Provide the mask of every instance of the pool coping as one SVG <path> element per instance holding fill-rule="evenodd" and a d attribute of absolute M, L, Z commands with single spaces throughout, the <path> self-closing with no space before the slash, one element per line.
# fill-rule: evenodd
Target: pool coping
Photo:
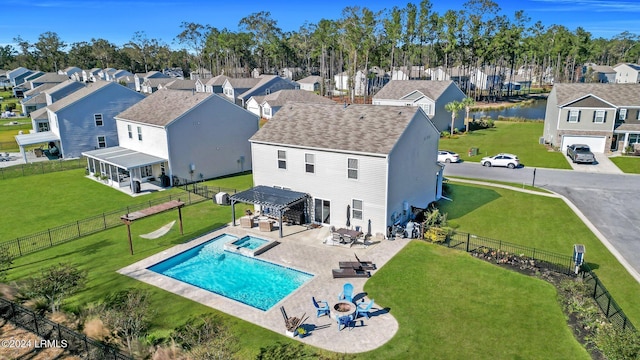
<path fill-rule="evenodd" d="M 312 329 L 309 335 L 299 341 L 331 351 L 346 353 L 358 353 L 372 350 L 389 341 L 398 330 L 398 323 L 386 307 L 378 306 L 370 319 L 359 319 L 354 329 L 337 331 L 335 321 L 326 316 L 314 317 L 315 311 L 311 301 L 312 296 L 319 300 L 337 301 L 337 295 L 346 281 L 354 285 L 357 300 L 364 300 L 366 293 L 361 291 L 367 279 L 333 279 L 330 269 L 337 266 L 338 261 L 353 257 L 354 249 L 323 245 L 318 239 L 324 236 L 313 233 L 303 233 L 278 239 L 273 236 L 253 233 L 244 229 L 225 226 L 150 256 L 119 270 L 118 273 L 125 275 L 252 323 L 285 336 L 285 329 L 279 308 L 283 305 L 290 316 L 300 316 L 305 313 L 310 318 L 304 323 Z M 268 240 L 279 241 L 277 245 L 260 255 L 260 259 L 285 267 L 314 275 L 312 279 L 303 284 L 268 310 L 261 310 L 248 305 L 149 270 L 148 267 L 208 241 L 224 233 L 240 237 L 248 234 Z M 359 255 L 375 261 L 379 269 L 402 248 L 407 244 L 407 240 L 386 241 L 369 249 L 364 250 L 358 249 Z"/>

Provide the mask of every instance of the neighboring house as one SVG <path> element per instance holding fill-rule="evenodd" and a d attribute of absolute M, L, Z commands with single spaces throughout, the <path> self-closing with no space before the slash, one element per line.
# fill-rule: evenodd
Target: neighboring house
<path fill-rule="evenodd" d="M 316 94 L 311 92 L 298 89 L 288 89 L 284 90 L 280 90 L 265 96 L 252 96 L 247 102 L 247 110 L 265 119 L 270 119 L 275 115 L 278 110 L 288 102 L 299 102 L 325 104 L 335 104 L 335 101 Z"/>
<path fill-rule="evenodd" d="M 430 80 L 441 81 L 450 80 L 450 77 L 443 67 L 439 66 L 439 67 L 428 69 L 428 75 L 430 78 Z"/>
<path fill-rule="evenodd" d="M 618 150 L 622 150 L 627 146 L 640 146 L 640 135 L 640 85 L 634 84 L 600 84 L 596 83 L 588 84 L 573 84 L 557 83 L 553 87 L 547 99 L 547 103 L 543 136 L 545 142 L 559 148 L 564 153 L 568 145 L 577 144 L 588 144 L 593 152 L 600 153 Z"/>
<path fill-rule="evenodd" d="M 25 84 L 28 84 L 29 89 L 34 89 L 39 86 L 45 84 L 58 84 L 63 82 L 69 80 L 69 77 L 63 74 L 51 73 L 43 73 L 35 78 L 27 80 L 25 78 Z"/>
<path fill-rule="evenodd" d="M 43 92 L 38 92 L 38 93 L 29 97 L 25 96 L 20 102 L 22 109 L 22 113 L 28 116 L 32 112 L 36 110 L 44 107 L 47 105 L 46 100 L 46 94 Z"/>
<path fill-rule="evenodd" d="M 135 91 L 142 92 L 142 84 L 143 84 L 145 80 L 150 79 L 165 78 L 169 78 L 170 77 L 161 72 L 157 71 L 149 71 L 151 72 L 143 73 L 138 73 L 134 74 Z"/>
<path fill-rule="evenodd" d="M 145 79 L 143 83 L 142 82 L 141 91 L 139 92 L 146 94 L 150 94 L 156 91 L 162 86 L 175 81 L 175 79 L 167 77 L 165 78 L 151 78 Z"/>
<path fill-rule="evenodd" d="M 16 76 L 12 83 L 13 87 L 12 90 L 13 96 L 18 97 L 24 97 L 24 92 L 32 89 L 29 80 L 34 79 L 45 73 L 38 71 L 32 71 L 30 70 L 26 72 Z"/>
<path fill-rule="evenodd" d="M 57 101 L 74 92 L 87 86 L 83 83 L 71 80 L 67 80 L 50 88 L 44 91 L 46 95 L 46 105 L 50 105 Z"/>
<path fill-rule="evenodd" d="M 334 76 L 335 90 L 337 90 L 337 94 L 343 94 L 352 91 L 354 96 L 364 96 L 372 93 L 383 86 L 388 80 L 386 73 L 378 67 L 373 67 L 366 73 L 362 70 L 358 70 L 352 78 L 349 77 L 348 72 L 343 72 Z"/>
<path fill-rule="evenodd" d="M 640 83 L 640 65 L 631 63 L 622 63 L 624 64 L 619 64 L 614 67 L 616 73 L 615 80 L 616 83 Z"/>
<path fill-rule="evenodd" d="M 23 74 L 27 73 L 29 74 L 33 73 L 32 71 L 26 68 L 22 67 L 18 67 L 18 68 L 11 70 L 7 71 L 6 74 L 7 78 L 11 85 L 11 86 L 15 86 L 21 84 L 24 78 Z"/>
<path fill-rule="evenodd" d="M 584 64 L 581 70 L 582 73 L 580 78 L 580 82 L 591 83 L 616 83 L 616 71 L 612 67 L 603 65 L 597 65 L 592 63 Z"/>
<path fill-rule="evenodd" d="M 225 80 L 223 87 L 223 94 L 230 100 L 240 106 L 245 107 L 245 102 L 253 96 L 262 96 L 267 95 L 279 90 L 286 89 L 296 89 L 298 84 L 288 79 L 275 75 L 264 75 L 258 78 L 229 78 Z"/>
<path fill-rule="evenodd" d="M 46 132 L 50 131 L 47 111 L 45 107 L 32 111 L 29 115 L 31 119 L 32 126 L 33 132 Z"/>
<path fill-rule="evenodd" d="M 421 107 L 439 131 L 450 131 L 451 123 L 451 113 L 445 109 L 446 104 L 455 101 L 460 101 L 465 98 L 464 94 L 456 85 L 453 81 L 449 80 L 445 81 L 423 80 L 395 80 L 388 83 L 374 96 L 372 102 L 374 106 L 383 105 L 388 105 L 405 107 L 410 106 Z M 464 127 L 464 114 L 457 114 L 454 127 L 460 129 Z"/>
<path fill-rule="evenodd" d="M 133 182 L 144 182 L 168 177 L 164 185 L 176 185 L 176 181 L 197 181 L 242 172 L 251 169 L 251 149 L 248 139 L 258 130 L 258 117 L 231 103 L 217 94 L 191 92 L 165 89 L 154 93 L 116 116 L 119 147 L 83 152 L 88 157 L 89 173 L 98 172 L 108 177 L 110 186 L 123 187 L 129 186 L 131 191 L 135 190 Z"/>
<path fill-rule="evenodd" d="M 194 80 L 201 79 L 207 79 L 211 78 L 213 74 L 208 69 L 204 68 L 200 68 L 195 70 L 190 73 L 190 79 Z"/>
<path fill-rule="evenodd" d="M 318 76 L 308 76 L 304 78 L 297 81 L 299 85 L 301 90 L 313 92 L 319 92 L 322 82 L 322 77 Z"/>
<path fill-rule="evenodd" d="M 162 71 L 164 74 L 172 78 L 183 79 L 184 79 L 184 74 L 182 68 L 177 67 L 175 68 L 167 68 Z"/>
<path fill-rule="evenodd" d="M 101 68 L 93 68 L 89 70 L 83 70 L 82 73 L 82 81 L 85 82 L 93 82 L 97 81 L 100 77 L 99 75 L 102 70 Z"/>
<path fill-rule="evenodd" d="M 345 227 L 349 215 L 350 227 L 360 227 L 365 232 L 386 234 L 389 227 L 398 222 L 405 223 L 411 214 L 411 207 L 424 208 L 441 197 L 442 167 L 437 162 L 439 132 L 420 108 L 364 105 L 339 105 L 292 103 L 285 106 L 250 139 L 253 159 L 253 185 L 280 187 L 309 194 L 313 203 L 307 210 L 307 217 L 314 223 L 338 228 Z"/>
<path fill-rule="evenodd" d="M 223 94 L 223 86 L 228 77 L 224 75 L 220 75 L 207 79 L 200 79 L 196 80 L 196 92 L 206 92 L 210 93 Z"/>
<path fill-rule="evenodd" d="M 500 89 L 502 86 L 503 80 L 506 80 L 504 73 L 504 69 L 500 67 L 496 66 L 486 66 L 478 68 L 472 70 L 469 80 L 472 86 L 472 89 L 483 90 L 491 90 Z"/>
<path fill-rule="evenodd" d="M 68 77 L 66 78 L 71 78 L 74 74 L 79 73 L 80 73 L 81 75 L 82 71 L 81 69 L 77 67 L 72 66 L 62 70 L 58 70 L 58 74 L 65 75 Z"/>
<path fill-rule="evenodd" d="M 63 158 L 78 158 L 85 151 L 118 145 L 118 140 L 115 121 L 116 115 L 144 98 L 145 96 L 113 82 L 100 81 L 95 83 L 91 83 L 46 107 L 50 131 L 15 136 L 23 155 L 25 146 L 40 143 L 54 143 Z"/>
<path fill-rule="evenodd" d="M 413 66 L 409 67 L 405 66 L 400 66 L 391 71 L 390 80 L 410 80 L 427 79 L 429 75 L 427 71 L 424 66 Z"/>
<path fill-rule="evenodd" d="M 133 75 L 122 75 L 124 76 L 119 76 L 113 80 L 117 83 L 135 91 L 135 79 Z"/>
<path fill-rule="evenodd" d="M 173 81 L 163 84 L 158 85 L 158 89 L 169 89 L 174 90 L 191 91 L 196 92 L 196 80 L 184 79 L 179 79 L 171 78 Z"/>

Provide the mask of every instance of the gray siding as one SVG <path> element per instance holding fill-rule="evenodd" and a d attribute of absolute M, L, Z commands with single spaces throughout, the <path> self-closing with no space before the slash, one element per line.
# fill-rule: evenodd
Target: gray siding
<path fill-rule="evenodd" d="M 462 101 L 465 97 L 464 93 L 455 85 L 451 84 L 436 101 L 435 110 L 435 115 L 431 117 L 431 120 L 438 130 L 441 131 L 447 130 L 451 125 L 451 113 L 445 109 L 445 105 L 453 101 Z M 465 114 L 464 109 L 457 114 L 454 124 L 455 128 L 460 129 L 464 128 L 464 120 Z"/>

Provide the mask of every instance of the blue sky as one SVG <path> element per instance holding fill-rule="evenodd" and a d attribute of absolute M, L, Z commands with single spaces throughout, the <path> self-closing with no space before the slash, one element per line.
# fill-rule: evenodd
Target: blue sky
<path fill-rule="evenodd" d="M 144 31 L 149 38 L 159 39 L 175 48 L 179 47 L 175 42 L 175 37 L 180 31 L 180 24 L 184 21 L 210 25 L 220 29 L 238 30 L 238 22 L 244 17 L 260 11 L 269 11 L 282 30 L 298 30 L 305 22 L 316 23 L 321 19 L 339 19 L 345 6 L 365 6 L 375 11 L 389 9 L 394 6 L 405 7 L 408 1 L 418 5 L 420 0 L 353 0 L 341 1 L 331 0 L 311 1 L 255 0 L 233 1 L 199 0 L 190 1 L 148 0 L 106 0 L 102 1 L 88 0 L 2 0 L 4 15 L 0 21 L 0 45 L 13 44 L 13 39 L 18 36 L 32 43 L 37 41 L 39 35 L 48 31 L 56 32 L 62 40 L 68 44 L 81 41 L 89 41 L 93 38 L 103 38 L 119 46 L 130 41 L 135 31 Z M 522 10 L 532 19 L 531 24 L 540 19 L 545 26 L 559 24 L 573 30 L 580 26 L 592 33 L 594 37 L 610 38 L 624 31 L 640 35 L 640 0 L 609 1 L 611 0 L 496 0 L 503 14 L 511 17 L 516 10 Z M 447 10 L 461 10 L 465 0 L 432 0 L 433 10 L 442 15 Z"/>

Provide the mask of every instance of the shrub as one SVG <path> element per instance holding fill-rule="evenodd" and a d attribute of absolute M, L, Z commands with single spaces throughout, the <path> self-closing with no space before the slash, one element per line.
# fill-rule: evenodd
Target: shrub
<path fill-rule="evenodd" d="M 608 359 L 613 360 L 640 359 L 640 334 L 637 332 L 629 330 L 619 330 L 615 328 L 609 323 L 605 323 L 598 328 L 594 340 L 597 346 L 604 354 Z"/>

